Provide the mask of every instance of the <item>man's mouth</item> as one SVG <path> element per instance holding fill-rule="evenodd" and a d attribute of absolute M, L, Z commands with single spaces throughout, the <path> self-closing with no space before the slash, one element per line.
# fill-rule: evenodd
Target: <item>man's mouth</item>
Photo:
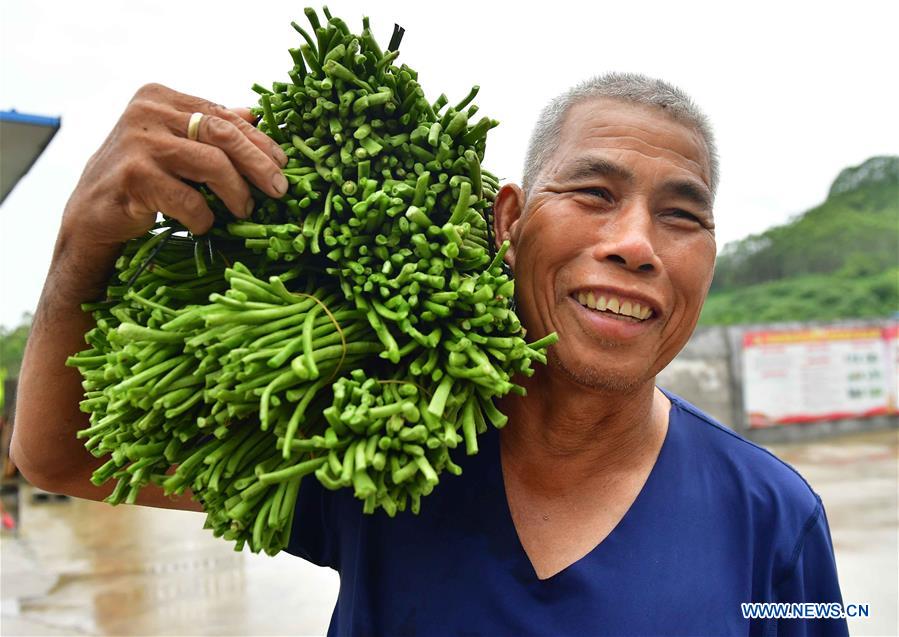
<path fill-rule="evenodd" d="M 612 318 L 627 322 L 638 323 L 647 320 L 653 316 L 652 308 L 635 300 L 608 294 L 581 291 L 571 295 L 579 304 L 593 311 L 605 314 Z"/>

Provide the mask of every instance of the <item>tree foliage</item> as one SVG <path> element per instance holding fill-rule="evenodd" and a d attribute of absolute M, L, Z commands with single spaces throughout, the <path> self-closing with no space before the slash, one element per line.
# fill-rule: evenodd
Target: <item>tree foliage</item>
<path fill-rule="evenodd" d="M 795 320 L 818 320 L 891 315 L 899 309 L 899 157 L 874 157 L 857 167 L 847 168 L 836 179 L 825 202 L 782 225 L 725 246 L 719 256 L 710 295 L 701 318 L 702 324 L 724 324 Z"/>
<path fill-rule="evenodd" d="M 31 324 L 31 314 L 24 314 L 21 324 L 11 329 L 0 326 L 0 369 L 5 370 L 7 378 L 17 378 L 18 376 Z"/>
<path fill-rule="evenodd" d="M 899 268 L 895 267 L 879 273 L 860 276 L 809 275 L 753 285 L 710 295 L 703 309 L 700 321 L 702 325 L 779 322 L 790 321 L 834 320 L 848 318 L 887 317 L 899 310 Z"/>

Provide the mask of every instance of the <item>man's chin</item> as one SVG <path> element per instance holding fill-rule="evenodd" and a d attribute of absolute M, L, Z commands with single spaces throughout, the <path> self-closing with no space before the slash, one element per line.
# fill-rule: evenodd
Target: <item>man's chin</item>
<path fill-rule="evenodd" d="M 646 379 L 632 372 L 618 368 L 602 367 L 585 363 L 581 361 L 573 362 L 567 361 L 550 348 L 547 359 L 547 365 L 549 373 L 560 374 L 569 380 L 587 389 L 614 394 L 624 394 L 632 391 L 644 383 Z"/>

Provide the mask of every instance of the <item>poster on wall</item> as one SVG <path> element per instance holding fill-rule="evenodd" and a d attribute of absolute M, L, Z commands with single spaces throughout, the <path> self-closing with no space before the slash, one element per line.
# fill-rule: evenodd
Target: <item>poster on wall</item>
<path fill-rule="evenodd" d="M 793 423 L 867 417 L 889 413 L 896 408 L 896 369 L 897 359 L 895 326 L 892 339 L 882 327 L 831 328 L 746 332 L 743 342 L 744 405 L 749 427 L 754 428 Z"/>
<path fill-rule="evenodd" d="M 888 327 L 883 330 L 887 361 L 886 361 L 888 372 L 888 381 L 890 389 L 890 409 L 891 413 L 899 413 L 899 323 Z"/>

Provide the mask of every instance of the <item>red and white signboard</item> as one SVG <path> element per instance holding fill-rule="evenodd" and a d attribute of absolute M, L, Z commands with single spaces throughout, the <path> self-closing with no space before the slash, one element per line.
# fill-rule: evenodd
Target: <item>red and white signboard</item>
<path fill-rule="evenodd" d="M 890 407 L 892 413 L 899 413 L 899 324 L 885 328 L 883 331 L 887 358 L 888 380 L 890 387 Z"/>
<path fill-rule="evenodd" d="M 896 411 L 899 355 L 896 326 L 884 329 L 879 327 L 815 328 L 795 330 L 747 332 L 743 341 L 744 407 L 750 427 L 765 427 L 779 424 L 864 417 L 890 413 Z"/>

